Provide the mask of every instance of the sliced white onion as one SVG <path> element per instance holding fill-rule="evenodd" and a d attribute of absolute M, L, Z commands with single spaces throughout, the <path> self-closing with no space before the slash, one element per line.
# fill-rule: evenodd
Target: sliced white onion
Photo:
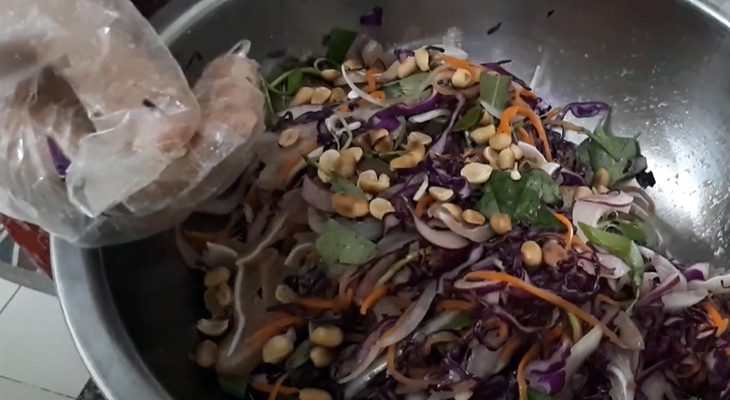
<path fill-rule="evenodd" d="M 592 227 L 596 226 L 601 217 L 610 212 L 617 211 L 628 212 L 633 201 L 633 197 L 623 192 L 619 192 L 614 194 L 599 195 L 595 195 L 584 198 L 578 199 L 573 206 L 572 219 L 574 224 L 578 227 L 577 232 L 578 236 L 585 242 L 587 238 L 580 227 L 580 222 Z"/>
<path fill-rule="evenodd" d="M 705 288 L 701 288 L 682 291 L 674 291 L 662 296 L 663 309 L 668 312 L 678 311 L 692 306 L 704 300 L 709 293 Z"/>
<path fill-rule="evenodd" d="M 357 87 L 348 76 L 348 72 L 344 64 L 341 67 L 342 76 L 345 81 L 350 88 L 352 92 L 356 93 L 359 97 L 364 99 L 369 102 L 380 107 L 386 107 L 387 105 L 381 101 L 373 97 Z"/>
<path fill-rule="evenodd" d="M 428 187 L 429 182 L 428 181 L 428 176 L 424 174 L 423 176 L 423 180 L 417 191 L 413 196 L 413 200 L 417 202 L 424 196 Z"/>
<path fill-rule="evenodd" d="M 603 277 L 613 279 L 617 279 L 628 274 L 632 270 L 624 261 L 617 257 L 607 253 L 597 253 L 597 257 L 603 268 L 600 269 L 600 276 Z"/>
<path fill-rule="evenodd" d="M 450 231 L 440 230 L 433 229 L 417 217 L 411 211 L 414 221 L 415 226 L 420 235 L 431 243 L 440 247 L 450 249 L 459 249 L 468 246 L 470 242 L 465 238 Z"/>
<path fill-rule="evenodd" d="M 541 169 L 551 176 L 555 173 L 561 168 L 560 164 L 553 162 L 548 162 L 542 153 L 534 146 L 524 142 L 519 141 L 517 145 L 522 151 L 524 156 L 530 163 L 534 167 L 540 168 Z"/>
<path fill-rule="evenodd" d="M 620 332 L 619 336 L 622 342 L 626 345 L 628 349 L 635 350 L 644 350 L 644 339 L 638 328 L 630 317 L 625 312 L 621 311 L 614 320 L 614 321 Z"/>
<path fill-rule="evenodd" d="M 602 332 L 600 327 L 594 327 L 571 347 L 570 355 L 566 360 L 565 370 L 566 372 L 566 380 L 570 381 L 571 378 L 587 359 L 589 357 L 597 350 L 602 338 Z"/>
<path fill-rule="evenodd" d="M 416 302 L 410 305 L 392 328 L 385 333 L 381 339 L 377 342 L 376 347 L 384 348 L 396 343 L 410 335 L 418 326 L 428 312 L 431 304 L 437 293 L 437 286 L 436 281 L 431 281 L 426 287 L 421 295 Z"/>
<path fill-rule="evenodd" d="M 434 119 L 441 116 L 450 116 L 451 114 L 450 110 L 440 109 L 433 109 L 435 110 L 428 111 L 424 113 L 415 115 L 408 118 L 409 122 L 416 123 L 423 123 Z"/>
<path fill-rule="evenodd" d="M 627 351 L 615 348 L 608 352 L 610 360 L 606 370 L 611 386 L 609 393 L 612 400 L 633 400 L 635 395 L 636 383 L 634 379 L 634 372 L 631 365 L 630 354 L 626 354 Z"/>
<path fill-rule="evenodd" d="M 234 250 L 219 244 L 208 242 L 205 249 L 202 251 L 201 259 L 204 264 L 210 267 L 224 266 L 229 267 L 234 266 L 235 262 L 238 257 L 238 253 Z"/>
<path fill-rule="evenodd" d="M 435 204 L 435 209 L 433 213 L 435 217 L 445 223 L 448 228 L 453 232 L 474 242 L 480 243 L 485 241 L 494 236 L 494 234 L 489 224 L 472 227 L 468 226 L 461 222 L 456 221 L 454 217 L 440 206 Z"/>
<path fill-rule="evenodd" d="M 730 293 L 730 274 L 712 277 L 711 278 L 703 282 L 694 281 L 690 282 L 692 287 L 701 287 L 715 294 L 719 294 Z"/>
<path fill-rule="evenodd" d="M 484 345 L 478 344 L 480 345 L 473 346 L 467 362 L 466 371 L 478 378 L 484 378 L 493 374 L 496 372 L 496 367 L 499 360 L 500 352 L 491 350 Z"/>

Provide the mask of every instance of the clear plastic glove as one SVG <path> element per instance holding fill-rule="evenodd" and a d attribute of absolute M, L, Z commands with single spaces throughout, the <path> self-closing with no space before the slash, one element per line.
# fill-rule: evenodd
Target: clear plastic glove
<path fill-rule="evenodd" d="M 128 0 L 1 0 L 0 5 L 0 213 L 34 223 L 81 246 L 106 245 L 145 237 L 173 226 L 186 217 L 198 203 L 228 187 L 248 164 L 249 138 L 263 131 L 263 96 L 257 87 L 257 65 L 246 57 L 248 42 L 211 63 L 193 92 L 164 43 Z"/>

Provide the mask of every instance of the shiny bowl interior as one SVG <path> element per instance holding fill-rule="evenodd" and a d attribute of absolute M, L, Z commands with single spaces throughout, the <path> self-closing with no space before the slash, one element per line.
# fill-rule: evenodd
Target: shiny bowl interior
<path fill-rule="evenodd" d="M 508 69 L 529 82 L 538 69 L 534 90 L 557 106 L 574 100 L 603 100 L 615 106 L 611 124 L 617 135 L 640 135 L 641 147 L 658 182 L 649 192 L 655 201 L 666 252 L 683 261 L 709 260 L 724 268 L 730 258 L 727 249 L 730 238 L 730 179 L 726 161 L 730 153 L 729 116 L 725 109 L 730 96 L 730 36 L 727 20 L 699 1 L 644 0 L 616 0 L 608 2 L 582 2 L 567 0 L 455 1 L 413 0 L 298 0 L 276 1 L 223 0 L 177 0 L 157 15 L 154 22 L 192 81 L 206 63 L 244 37 L 252 41 L 255 58 L 283 48 L 293 53 L 308 50 L 317 51 L 323 35 L 333 26 L 357 28 L 358 17 L 377 5 L 384 7 L 384 27 L 368 28 L 368 33 L 385 44 L 438 43 L 450 29 L 457 28 L 463 34 L 462 45 L 474 59 L 488 61 L 511 59 Z M 187 270 L 179 259 L 171 234 L 164 234 L 136 243 L 97 250 L 80 250 L 54 238 L 53 258 L 59 295 L 75 340 L 95 379 L 110 399 L 217 399 L 226 397 L 218 391 L 213 374 L 198 368 L 187 358 L 198 338 L 192 324 L 204 313 L 201 300 L 203 291 L 200 274 Z"/>

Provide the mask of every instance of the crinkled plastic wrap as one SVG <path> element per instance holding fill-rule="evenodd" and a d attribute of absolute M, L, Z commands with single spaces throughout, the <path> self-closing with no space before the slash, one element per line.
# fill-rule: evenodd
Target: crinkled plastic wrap
<path fill-rule="evenodd" d="M 227 188 L 248 164 L 252 138 L 264 130 L 264 98 L 258 87 L 258 66 L 246 56 L 249 45 L 246 41 L 210 64 L 193 91 L 166 46 L 128 0 L 0 0 L 0 213 L 34 223 L 80 246 L 100 246 L 142 238 L 172 227 L 186 217 L 197 204 Z"/>

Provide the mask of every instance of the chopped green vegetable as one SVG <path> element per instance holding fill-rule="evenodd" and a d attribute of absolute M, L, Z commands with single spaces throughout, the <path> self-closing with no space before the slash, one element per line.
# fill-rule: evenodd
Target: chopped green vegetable
<path fill-rule="evenodd" d="M 486 73 L 482 73 L 480 76 L 480 99 L 491 106 L 500 111 L 505 108 L 509 101 L 509 90 L 512 79 L 511 77 L 502 75 L 494 75 Z"/>
<path fill-rule="evenodd" d="M 533 170 L 523 173 L 520 181 L 512 181 L 509 172 L 501 171 L 493 171 L 488 182 L 485 186 L 483 195 L 476 206 L 476 210 L 489 217 L 496 213 L 508 214 L 514 222 L 521 222 L 547 229 L 560 230 L 564 227 L 554 217 L 552 213 L 544 204 L 557 205 L 561 200 L 559 189 L 548 174 L 541 170 Z"/>
<path fill-rule="evenodd" d="M 635 288 L 637 298 L 643 279 L 645 265 L 638 247 L 634 241 L 624 236 L 609 232 L 580 223 L 580 228 L 592 244 L 603 248 L 613 255 L 622 259 L 632 269 L 632 282 Z"/>
<path fill-rule="evenodd" d="M 422 254 L 419 250 L 408 254 L 403 258 L 395 262 L 376 283 L 376 287 L 379 287 L 385 284 L 394 276 L 406 265 L 418 259 Z"/>
<path fill-rule="evenodd" d="M 270 89 L 268 84 L 262 77 L 261 82 L 261 89 L 264 94 L 265 102 L 265 123 L 268 128 L 275 125 L 278 120 L 278 116 L 274 108 L 271 97 Z"/>
<path fill-rule="evenodd" d="M 529 400 L 553 400 L 553 398 L 549 395 L 531 388 L 528 388 L 528 396 Z"/>
<path fill-rule="evenodd" d="M 464 329 L 473 327 L 474 322 L 468 313 L 463 311 L 460 311 L 449 324 L 448 324 L 442 329 L 447 330 L 459 331 Z"/>
<path fill-rule="evenodd" d="M 291 96 L 297 93 L 297 92 L 303 85 L 304 78 L 304 74 L 301 69 L 296 69 L 287 77 L 286 84 L 286 94 Z"/>
<path fill-rule="evenodd" d="M 585 170 L 586 181 L 592 181 L 595 172 L 602 167 L 608 171 L 611 185 L 621 183 L 634 177 L 646 168 L 645 158 L 641 155 L 638 141 L 634 138 L 618 137 L 608 133 L 604 127 L 600 127 L 579 145 L 576 152 L 578 165 Z"/>
<path fill-rule="evenodd" d="M 377 255 L 377 246 L 372 242 L 363 238 L 353 231 L 342 225 L 334 220 L 330 219 L 327 222 L 322 232 L 316 242 L 316 248 L 325 263 L 330 266 L 337 264 L 357 265 L 366 263 Z"/>
<path fill-rule="evenodd" d="M 241 378 L 224 376 L 218 375 L 217 377 L 219 385 L 223 391 L 235 398 L 239 399 L 243 399 L 247 398 L 247 393 L 248 383 L 246 379 Z"/>
<path fill-rule="evenodd" d="M 312 342 L 308 340 L 304 340 L 292 353 L 288 358 L 285 363 L 285 367 L 288 371 L 291 370 L 296 369 L 304 365 L 308 362 L 310 357 L 309 355 L 314 346 Z"/>
<path fill-rule="evenodd" d="M 332 181 L 331 188 L 332 193 L 342 193 L 354 195 L 361 198 L 365 198 L 365 195 L 359 187 L 351 182 L 345 179 L 341 178 L 336 178 Z"/>
<path fill-rule="evenodd" d="M 387 99 L 394 99 L 407 96 L 425 95 L 427 96 L 430 92 L 424 92 L 425 87 L 424 83 L 429 74 L 427 73 L 417 73 L 391 83 L 384 85 L 382 89 Z M 423 96 L 418 96 L 415 98 L 420 100 Z M 415 93 L 420 90 L 422 93 Z"/>
<path fill-rule="evenodd" d="M 344 61 L 351 46 L 358 34 L 355 32 L 350 30 L 339 28 L 333 28 L 325 38 L 324 43 L 327 49 L 325 58 L 334 62 L 340 64 Z"/>
<path fill-rule="evenodd" d="M 457 132 L 464 131 L 470 129 L 474 127 L 478 124 L 482 117 L 483 111 L 481 106 L 478 104 L 471 108 L 458 120 L 454 126 L 453 132 Z"/>

